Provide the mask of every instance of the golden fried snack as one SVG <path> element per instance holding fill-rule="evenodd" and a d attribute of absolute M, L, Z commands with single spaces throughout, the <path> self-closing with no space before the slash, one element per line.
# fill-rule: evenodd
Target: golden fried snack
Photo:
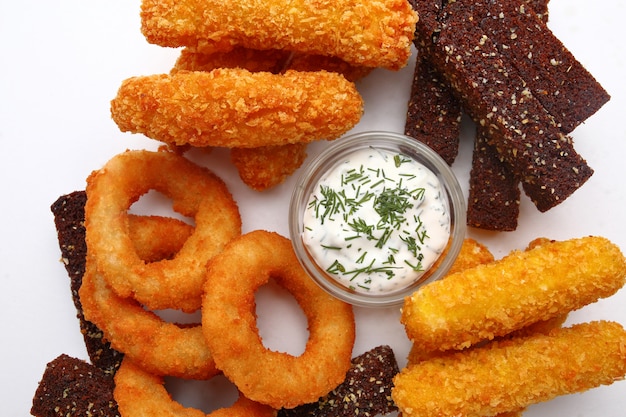
<path fill-rule="evenodd" d="M 164 385 L 164 377 L 150 374 L 126 357 L 115 376 L 114 396 L 121 414 L 125 417 L 160 416 L 161 417 L 274 417 L 276 413 L 272 408 L 252 401 L 240 394 L 238 398 L 232 406 L 218 409 L 208 414 L 198 409 L 184 406 L 173 400 Z"/>
<path fill-rule="evenodd" d="M 373 67 L 381 67 L 396 70 L 405 66 L 410 55 L 410 47 L 418 18 L 407 0 L 382 0 L 374 2 L 355 0 L 297 0 L 288 2 L 277 0 L 222 1 L 218 0 L 143 0 L 141 7 L 141 29 L 148 42 L 163 46 L 172 47 L 189 46 L 205 52 L 226 51 L 237 45 L 258 50 L 275 49 L 336 56 L 352 64 Z"/>
<path fill-rule="evenodd" d="M 457 349 L 468 347 L 481 341 L 508 334 L 538 321 L 560 316 L 614 293 L 623 286 L 626 275 L 626 260 L 618 247 L 603 237 L 585 237 L 561 242 L 545 243 L 526 251 L 515 251 L 501 260 L 449 275 L 445 279 L 431 283 L 405 299 L 401 320 L 410 339 L 423 351 Z"/>
<path fill-rule="evenodd" d="M 180 71 L 210 71 L 219 68 L 242 68 L 254 72 L 262 71 L 276 73 L 282 71 L 291 54 L 289 51 L 275 50 L 257 50 L 241 47 L 237 47 L 226 52 L 205 53 L 199 52 L 192 48 L 184 48 L 181 52 L 171 72 L 172 73 Z"/>
<path fill-rule="evenodd" d="M 132 299 L 119 297 L 108 287 L 105 280 L 97 270 L 92 259 L 88 256 L 83 282 L 79 292 L 85 318 L 100 328 L 112 347 L 137 363 L 144 369 L 154 374 L 175 376 L 181 378 L 206 379 L 218 373 L 202 332 L 201 326 L 197 325 L 193 326 L 181 327 L 174 323 L 167 322 Z"/>
<path fill-rule="evenodd" d="M 307 143 L 301 142 L 292 144 L 268 146 L 263 146 L 255 148 L 233 148 L 231 152 L 231 159 L 244 183 L 256 191 L 262 191 L 273 187 L 281 183 L 297 169 L 301 166 L 306 157 Z M 232 50 L 227 52 L 217 52 L 210 54 L 195 51 L 190 48 L 183 49 L 171 73 L 183 70 L 194 71 L 211 71 L 217 68 L 243 68 L 252 72 L 262 71 L 276 73 L 281 72 L 291 57 L 292 52 L 277 50 L 254 50 L 242 47 L 236 47 Z"/>
<path fill-rule="evenodd" d="M 355 335 L 354 313 L 351 306 L 329 295 L 311 279 L 302 268 L 288 239 L 272 232 L 255 230 L 231 241 L 224 250 L 209 262 L 202 308 L 202 327 L 211 353 L 218 368 L 247 398 L 277 408 L 292 408 L 302 404 L 314 402 L 343 382 L 350 367 Z M 266 284 L 270 278 L 293 295 L 307 318 L 309 335 L 304 352 L 299 357 L 283 352 L 270 350 L 265 347 L 258 332 L 254 298 L 257 289 Z"/>
<path fill-rule="evenodd" d="M 568 315 L 563 315 L 543 321 L 539 321 L 521 329 L 496 339 L 495 340 L 509 339 L 512 338 L 530 336 L 536 334 L 549 334 L 552 330 L 557 329 L 563 325 L 566 320 Z M 427 360 L 431 358 L 444 356 L 458 351 L 457 350 L 439 351 L 424 351 L 414 344 L 411 348 L 407 358 L 408 366 Z"/>
<path fill-rule="evenodd" d="M 178 253 L 185 243 L 193 233 L 194 227 L 175 218 L 156 216 L 128 215 L 128 234 L 138 257 L 146 263 L 155 262 L 166 259 L 171 259 Z M 154 244 L 159 241 L 159 245 Z M 154 226 L 158 223 L 158 227 Z"/>
<path fill-rule="evenodd" d="M 164 74 L 135 77 L 125 80 L 111 103 L 111 112 L 113 119 L 122 131 L 141 133 L 153 139 L 178 145 L 237 147 L 256 147 L 337 138 L 353 127 L 361 118 L 363 111 L 363 101 L 354 84 L 338 74 L 327 72 L 305 72 L 289 71 L 279 75 L 266 72 L 253 72 L 237 68 L 220 68 L 207 72 L 179 71 L 172 75 Z"/>
<path fill-rule="evenodd" d="M 294 53 L 288 62 L 286 69 L 301 71 L 318 71 L 322 70 L 340 73 L 348 80 L 355 82 L 368 75 L 374 70 L 370 67 L 360 66 L 350 64 L 337 57 L 321 55 L 315 55 L 300 53 Z"/>
<path fill-rule="evenodd" d="M 231 149 L 231 160 L 233 164 L 237 169 L 240 177 L 245 184 L 256 191 L 263 191 L 273 187 L 283 182 L 300 167 L 306 158 L 307 154 L 307 143 L 301 142 L 291 144 L 271 146 L 267 146 L 255 148 L 235 148 Z"/>
<path fill-rule="evenodd" d="M 179 155 L 164 151 L 156 152 L 140 150 L 122 152 L 109 160 L 102 168 L 91 173 L 87 180 L 85 214 L 86 243 L 99 271 L 113 291 L 122 297 L 132 297 L 150 309 L 161 309 L 172 308 L 192 313 L 200 307 L 206 262 L 223 248 L 227 242 L 241 233 L 241 219 L 237 205 L 223 180 L 206 168 L 202 167 Z M 172 200 L 174 210 L 183 215 L 194 219 L 196 226 L 192 234 L 177 254 L 171 259 L 148 263 L 144 262 L 134 250 L 128 231 L 128 208 L 144 194 L 152 190 L 158 191 Z"/>
<path fill-rule="evenodd" d="M 541 334 L 489 343 L 482 347 L 428 360 L 404 369 L 395 377 L 392 397 L 404 416 L 436 417 L 445 416 L 484 417 L 512 411 L 562 395 L 585 391 L 598 386 L 610 384 L 626 375 L 626 332 L 620 324 L 611 322 L 593 322 L 555 330 L 548 335 Z"/>
<path fill-rule="evenodd" d="M 459 253 L 456 259 L 448 272 L 449 275 L 466 270 L 475 266 L 488 263 L 494 261 L 494 256 L 485 245 L 471 238 L 466 238 L 464 240 Z"/>

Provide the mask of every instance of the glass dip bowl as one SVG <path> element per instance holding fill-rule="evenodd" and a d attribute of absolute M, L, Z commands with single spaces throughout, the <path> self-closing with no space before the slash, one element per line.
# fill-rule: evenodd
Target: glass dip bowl
<path fill-rule="evenodd" d="M 296 254 L 302 266 L 315 282 L 332 295 L 353 305 L 369 307 L 386 307 L 399 305 L 421 286 L 445 276 L 458 255 L 466 233 L 466 206 L 462 191 L 456 178 L 449 166 L 435 151 L 415 139 L 399 134 L 380 131 L 370 131 L 347 136 L 332 143 L 304 167 L 291 198 L 289 220 L 290 236 Z M 343 172 L 332 182 L 334 169 Z M 377 254 L 378 249 L 386 252 Z M 399 175 L 394 179 L 392 173 Z"/>

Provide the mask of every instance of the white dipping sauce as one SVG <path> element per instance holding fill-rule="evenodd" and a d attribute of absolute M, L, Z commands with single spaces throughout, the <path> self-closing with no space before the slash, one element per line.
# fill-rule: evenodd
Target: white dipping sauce
<path fill-rule="evenodd" d="M 450 218 L 442 186 L 435 174 L 423 165 L 408 156 L 370 147 L 350 154 L 346 160 L 327 172 L 319 181 L 309 199 L 304 214 L 302 239 L 309 252 L 319 266 L 343 285 L 361 293 L 389 293 L 406 287 L 418 280 L 435 263 L 446 247 L 450 234 Z"/>

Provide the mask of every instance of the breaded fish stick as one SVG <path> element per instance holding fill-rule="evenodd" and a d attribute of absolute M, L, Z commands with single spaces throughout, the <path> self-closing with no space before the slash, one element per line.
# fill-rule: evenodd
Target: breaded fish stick
<path fill-rule="evenodd" d="M 189 46 L 208 52 L 228 50 L 237 45 L 253 49 L 279 49 L 316 54 L 336 56 L 352 64 L 397 70 L 407 65 L 410 54 L 410 47 L 414 34 L 417 17 L 407 0 L 382 0 L 373 2 L 357 0 L 295 0 L 291 1 L 275 0 L 143 0 L 141 8 L 142 33 L 150 43 L 171 47 Z"/>
<path fill-rule="evenodd" d="M 155 140 L 177 145 L 236 147 L 256 147 L 337 138 L 353 127 L 360 119 L 363 112 L 363 101 L 354 84 L 338 74 L 327 72 L 305 72 L 289 71 L 280 75 L 267 72 L 253 72 L 237 68 L 220 68 L 208 72 L 180 71 L 173 74 L 163 74 L 135 77 L 125 80 L 111 103 L 111 115 L 121 130 L 143 134 Z"/>
<path fill-rule="evenodd" d="M 624 285 L 626 274 L 626 260 L 618 247 L 603 237 L 585 237 L 561 242 L 546 242 L 526 251 L 515 251 L 498 261 L 468 269 L 427 285 L 405 299 L 401 319 L 409 338 L 423 351 L 457 349 L 468 347 L 478 342 L 507 334 L 536 322 L 559 316 L 613 294 Z"/>
<path fill-rule="evenodd" d="M 237 47 L 227 52 L 204 53 L 196 51 L 192 48 L 186 48 L 182 49 L 179 56 L 176 61 L 171 73 L 182 71 L 210 71 L 219 68 L 243 68 L 253 72 L 265 71 L 275 73 L 281 72 L 288 61 L 290 57 L 291 53 L 287 51 L 277 50 L 254 50 L 241 47 Z"/>
<path fill-rule="evenodd" d="M 233 164 L 237 169 L 241 180 L 250 188 L 257 191 L 263 191 L 271 188 L 283 182 L 301 166 L 306 158 L 308 143 L 298 143 L 276 146 L 269 146 L 253 148 L 235 148 L 231 149 L 231 160 Z"/>
<path fill-rule="evenodd" d="M 626 375 L 626 332 L 620 324 L 611 322 L 593 322 L 555 330 L 548 335 L 541 334 L 499 342 L 490 343 L 482 347 L 423 362 L 404 369 L 395 377 L 392 397 L 404 416 L 434 417 L 447 416 L 482 417 L 513 411 L 532 404 L 549 400 L 561 395 L 585 391 L 598 386 L 610 384 Z"/>

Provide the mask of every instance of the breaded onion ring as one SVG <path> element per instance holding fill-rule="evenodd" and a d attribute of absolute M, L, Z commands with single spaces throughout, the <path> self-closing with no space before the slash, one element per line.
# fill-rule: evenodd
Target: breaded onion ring
<path fill-rule="evenodd" d="M 169 217 L 134 215 L 130 214 L 128 224 L 130 237 L 139 258 L 146 262 L 153 262 L 173 258 L 187 240 L 193 233 L 194 227 L 177 219 Z"/>
<path fill-rule="evenodd" d="M 238 388 L 246 397 L 276 408 L 291 408 L 300 404 L 316 401 L 342 382 L 350 366 L 355 334 L 354 316 L 351 306 L 336 299 L 326 293 L 311 280 L 300 266 L 289 240 L 275 233 L 259 230 L 244 235 L 234 240 L 209 263 L 202 309 L 202 325 L 209 347 L 218 367 Z M 304 353 L 298 357 L 282 352 L 271 351 L 264 347 L 256 325 L 255 304 L 255 291 L 271 279 L 291 293 L 303 310 L 308 320 L 309 336 Z"/>
<path fill-rule="evenodd" d="M 132 297 L 152 310 L 172 308 L 190 312 L 195 311 L 200 307 L 206 262 L 222 249 L 227 242 L 241 233 L 241 221 L 237 205 L 223 181 L 207 169 L 199 166 L 181 156 L 170 152 L 127 151 L 113 157 L 103 168 L 92 173 L 88 178 L 86 191 L 88 197 L 85 209 L 86 242 L 90 253 L 94 259 L 100 272 L 114 291 L 121 297 Z M 195 220 L 195 230 L 173 259 L 149 263 L 144 262 L 135 251 L 128 232 L 128 209 L 142 195 L 151 190 L 156 190 L 172 199 L 174 210 Z"/>
<path fill-rule="evenodd" d="M 143 134 L 150 138 L 170 144 L 183 145 L 187 144 L 198 147 L 214 146 L 223 147 L 254 147 L 320 140 L 331 140 L 340 137 L 359 122 L 363 112 L 363 100 L 353 83 L 346 80 L 342 75 L 323 71 L 310 72 L 288 71 L 282 74 L 273 74 L 269 72 L 252 72 L 239 68 L 219 68 L 211 71 L 178 71 L 173 74 L 160 74 L 132 77 L 123 82 L 111 104 L 111 116 L 121 130 Z"/>
<path fill-rule="evenodd" d="M 227 408 L 222 408 L 206 414 L 200 410 L 192 408 L 187 408 L 172 399 L 164 386 L 163 378 L 146 372 L 134 363 L 125 358 L 115 376 L 115 383 L 114 396 L 121 414 L 125 417 L 157 416 L 162 417 L 274 417 L 276 411 L 267 406 L 252 401 L 241 395 L 233 405 Z"/>
<path fill-rule="evenodd" d="M 153 312 L 147 311 L 138 303 L 131 299 L 118 297 L 108 286 L 88 258 L 86 270 L 79 293 L 86 319 L 92 322 L 101 329 L 113 348 L 121 352 L 138 363 L 145 369 L 155 374 L 194 379 L 205 379 L 218 373 L 199 325 L 181 327 L 173 323 L 166 322 Z"/>

